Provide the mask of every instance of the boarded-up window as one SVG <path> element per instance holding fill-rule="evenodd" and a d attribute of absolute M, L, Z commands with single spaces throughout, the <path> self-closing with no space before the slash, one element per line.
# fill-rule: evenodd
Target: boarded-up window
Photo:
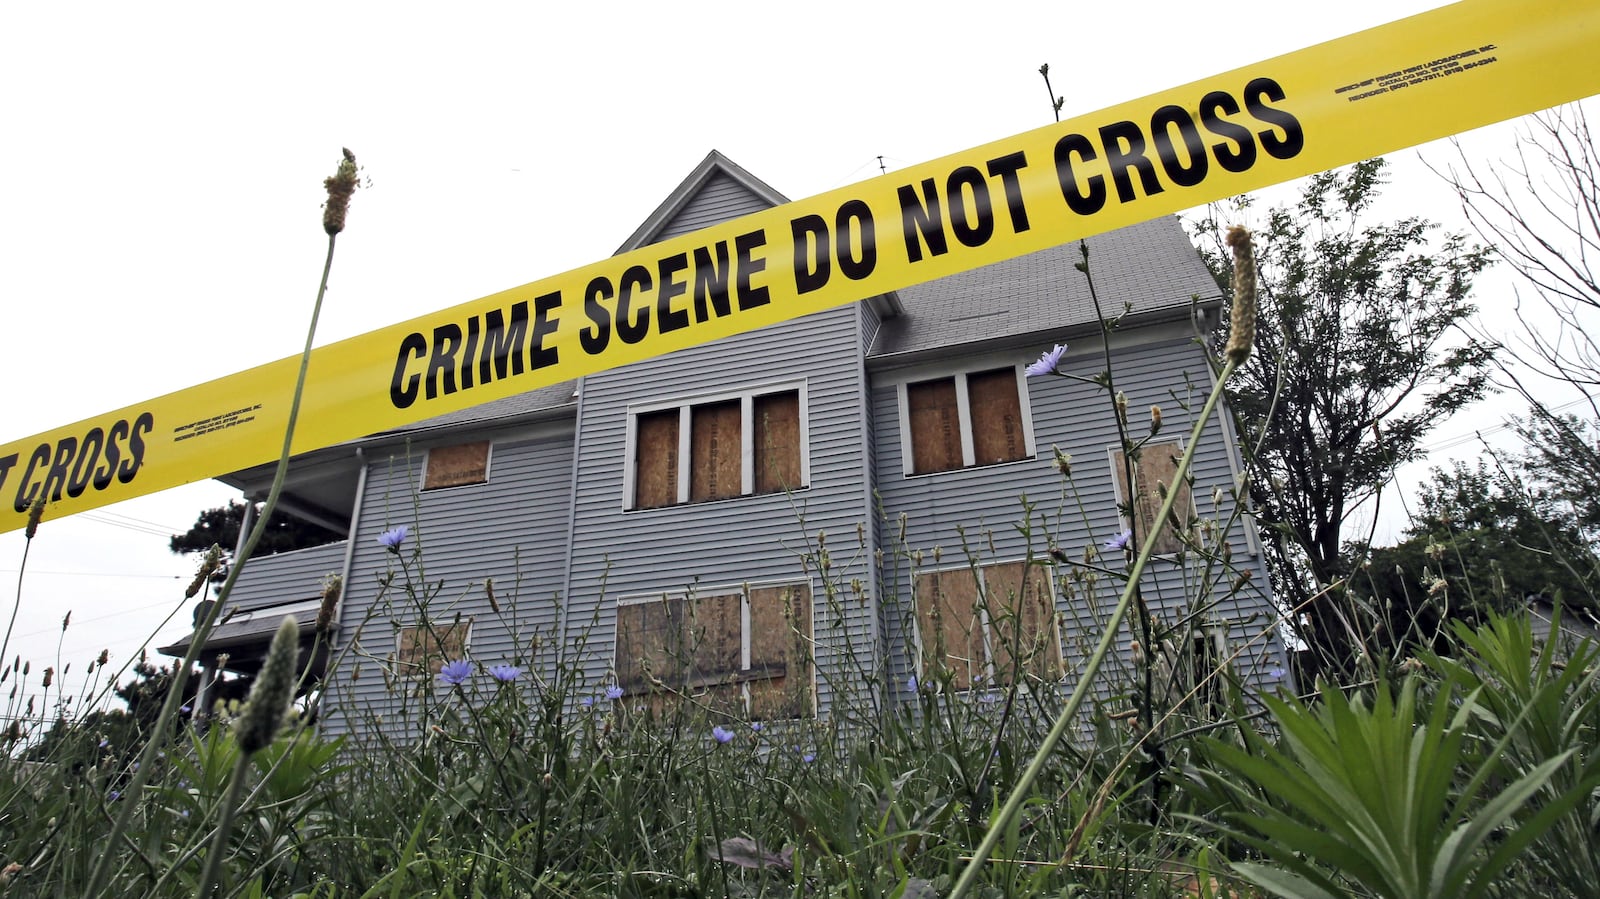
<path fill-rule="evenodd" d="M 1023 390 L 1014 367 L 1010 367 L 906 384 L 904 390 L 905 433 L 902 444 L 907 454 L 906 473 L 914 475 L 957 470 L 970 466 L 992 465 L 1031 458 L 1031 452 Z"/>
<path fill-rule="evenodd" d="M 987 674 L 988 656 L 980 610 L 978 581 L 971 567 L 922 574 L 918 576 L 916 591 L 923 671 L 943 678 L 948 671 L 953 689 L 964 690 L 971 687 L 974 676 Z"/>
<path fill-rule="evenodd" d="M 1135 490 L 1129 491 L 1122 450 L 1113 451 L 1111 462 L 1121 496 L 1132 512 L 1132 522 L 1140 540 L 1156 528 L 1158 513 L 1164 500 L 1163 490 L 1173 489 L 1178 459 L 1182 456 L 1182 449 L 1176 441 L 1144 445 L 1134 462 Z M 1178 495 L 1172 510 L 1173 520 L 1162 522 L 1155 549 L 1160 554 L 1177 553 L 1182 546 L 1178 529 L 1186 529 L 1195 514 L 1190 488 L 1186 482 L 1177 482 Z"/>
<path fill-rule="evenodd" d="M 799 489 L 806 486 L 804 439 L 800 390 L 753 393 L 737 398 L 636 414 L 633 448 L 633 494 L 629 508 L 644 509 Z M 688 476 L 687 490 L 679 481 L 680 461 Z"/>
<path fill-rule="evenodd" d="M 688 605 L 687 661 L 690 673 L 688 685 L 692 687 L 705 687 L 728 682 L 740 673 L 742 658 L 742 594 L 735 593 L 711 596 L 696 596 Z"/>
<path fill-rule="evenodd" d="M 1058 681 L 1062 674 L 1062 661 L 1054 603 L 1054 591 L 1049 567 L 1041 564 L 1027 565 L 1020 561 L 986 566 L 982 569 L 997 683 L 1011 683 L 1019 674 L 1045 681 Z"/>
<path fill-rule="evenodd" d="M 756 719 L 797 718 L 815 714 L 810 661 L 811 655 L 812 616 L 809 586 L 800 584 L 774 587 L 754 588 L 749 591 L 750 655 L 747 671 L 751 717 Z"/>
<path fill-rule="evenodd" d="M 737 496 L 742 494 L 741 417 L 741 402 L 733 401 L 694 406 L 691 411 L 690 499 L 696 502 Z"/>
<path fill-rule="evenodd" d="M 681 688 L 684 681 L 684 632 L 683 619 L 684 604 L 681 598 L 663 598 L 655 600 L 619 605 L 617 612 L 616 657 L 615 669 L 619 685 L 630 695 L 643 695 L 659 687 Z"/>
<path fill-rule="evenodd" d="M 452 446 L 434 447 L 428 451 L 423 488 L 428 490 L 482 483 L 486 483 L 490 448 L 488 440 Z"/>
<path fill-rule="evenodd" d="M 1014 367 L 969 375 L 967 379 L 974 448 L 974 462 L 978 465 L 996 464 L 1027 458 L 1027 452 L 1017 379 Z"/>
<path fill-rule="evenodd" d="M 681 596 L 618 604 L 615 669 L 618 683 L 633 706 L 660 713 L 677 699 L 690 699 L 699 706 L 727 715 L 762 718 L 795 717 L 814 714 L 809 659 L 811 620 L 809 586 L 800 584 L 686 598 Z"/>
<path fill-rule="evenodd" d="M 679 412 L 676 408 L 639 415 L 636 422 L 635 475 L 635 508 L 653 508 L 672 505 L 678 503 Z"/>
<path fill-rule="evenodd" d="M 912 473 L 917 474 L 958 469 L 963 466 L 963 458 L 960 419 L 955 381 L 952 377 L 907 385 L 906 390 L 912 454 Z"/>
<path fill-rule="evenodd" d="M 758 494 L 798 489 L 802 486 L 801 441 L 798 391 L 787 391 L 755 397 L 752 405 L 753 413 L 754 492 Z"/>
<path fill-rule="evenodd" d="M 919 641 L 923 674 L 960 691 L 974 687 L 979 676 L 992 683 L 1007 684 L 1020 677 L 1030 680 L 1055 681 L 1061 678 L 1062 666 L 1052 582 L 1048 566 L 1035 564 L 1024 575 L 1025 562 L 1009 562 L 983 566 L 975 571 L 970 567 L 919 574 L 916 590 Z"/>
<path fill-rule="evenodd" d="M 399 674 L 437 674 L 445 661 L 465 659 L 471 618 L 460 618 L 447 623 L 431 622 L 403 627 L 398 631 L 395 661 Z"/>

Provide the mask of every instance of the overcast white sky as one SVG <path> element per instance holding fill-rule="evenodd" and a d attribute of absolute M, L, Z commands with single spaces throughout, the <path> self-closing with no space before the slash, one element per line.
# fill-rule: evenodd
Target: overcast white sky
<path fill-rule="evenodd" d="M 339 248 L 318 341 L 328 343 L 608 256 L 712 147 L 797 200 L 892 169 L 1034 128 L 1052 118 L 1038 66 L 1048 62 L 1067 115 L 1081 114 L 1441 5 L 1437 0 L 1347 0 L 1337 6 L 1237 0 L 1225 5 L 1044 2 L 823 3 L 777 6 L 743 3 L 463 4 L 345 3 L 7 3 L 0 18 L 0 286 L 5 384 L 0 440 L 10 441 L 298 352 L 322 263 L 321 182 L 348 145 L 374 183 L 358 194 Z M 34 544 L 11 648 L 44 667 L 71 662 L 70 685 L 103 647 L 125 662 L 176 608 L 156 644 L 185 633 L 189 614 L 181 595 L 193 563 L 167 553 L 167 537 L 234 494 L 212 481 L 45 524 Z M 1398 154 L 1388 209 L 1459 223 L 1446 190 L 1407 153 Z M 0 534 L 0 620 L 14 600 L 23 538 Z M 1502 156 L 1510 141 L 1505 128 L 1468 138 L 1468 152 Z M 1478 298 L 1484 308 L 1509 309 L 1503 292 Z M 1447 424 L 1440 438 L 1471 429 Z"/>

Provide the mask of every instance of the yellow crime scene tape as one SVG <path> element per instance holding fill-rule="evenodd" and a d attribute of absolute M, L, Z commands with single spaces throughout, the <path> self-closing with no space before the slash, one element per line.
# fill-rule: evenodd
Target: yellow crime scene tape
<path fill-rule="evenodd" d="M 866 298 L 1600 93 L 1600 0 L 1469 0 L 686 235 L 314 350 L 294 447 L 300 453 Z M 279 454 L 298 362 L 295 356 L 0 447 L 0 533 L 23 527 L 29 505 L 42 493 L 51 519 L 271 461 Z"/>

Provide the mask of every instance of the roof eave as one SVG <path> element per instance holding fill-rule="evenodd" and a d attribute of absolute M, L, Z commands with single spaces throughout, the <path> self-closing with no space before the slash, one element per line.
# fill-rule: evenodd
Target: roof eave
<path fill-rule="evenodd" d="M 1067 326 L 1014 333 L 1004 333 L 980 340 L 920 347 L 910 350 L 887 352 L 874 351 L 868 354 L 867 366 L 872 369 L 893 367 L 950 356 L 953 350 L 966 354 L 1023 345 L 1063 342 L 1099 335 L 1101 330 L 1100 322 L 1090 319 Z M 1196 296 L 1188 304 L 1174 304 L 1127 315 L 1121 320 L 1119 328 L 1124 331 L 1185 321 L 1194 323 L 1198 332 L 1213 327 L 1214 323 L 1204 324 L 1197 319 L 1209 316 L 1221 307 L 1221 296 L 1202 297 Z"/>

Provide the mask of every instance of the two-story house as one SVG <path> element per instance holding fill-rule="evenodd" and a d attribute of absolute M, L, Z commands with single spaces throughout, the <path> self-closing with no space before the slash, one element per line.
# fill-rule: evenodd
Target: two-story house
<path fill-rule="evenodd" d="M 1196 336 L 1216 322 L 1218 289 L 1178 222 L 1168 216 L 1087 240 L 1098 311 L 1076 242 L 834 309 L 296 457 L 280 507 L 349 536 L 343 542 L 252 560 L 231 599 L 233 615 L 211 636 L 201 658 L 248 673 L 281 615 L 298 614 L 309 633 L 326 574 L 341 574 L 344 586 L 322 707 L 329 728 L 351 729 L 404 705 L 406 680 L 431 677 L 444 657 L 467 657 L 484 666 L 519 661 L 548 682 L 560 665 L 588 696 L 618 687 L 635 699 L 689 690 L 732 713 L 764 717 L 802 716 L 903 701 L 911 678 L 957 690 L 1024 677 L 1033 685 L 1069 678 L 1117 597 L 1123 553 L 1103 547 L 1126 528 L 1152 529 L 1156 497 L 1214 379 Z M 1210 656 L 1236 652 L 1234 670 L 1255 680 L 1286 667 L 1263 563 L 1248 521 L 1234 514 L 1239 460 L 1229 420 L 1222 414 L 1207 426 L 1173 523 L 1162 524 L 1163 556 L 1144 578 L 1145 601 L 1166 626 L 1189 622 Z M 622 252 L 787 201 L 764 182 L 713 151 L 625 242 Z M 1094 382 L 1109 362 L 1134 438 L 1149 435 L 1151 406 L 1161 407 L 1161 429 L 1140 451 L 1131 499 L 1111 395 Z M 1024 368 L 1058 342 L 1069 345 L 1059 368 L 1079 377 L 1027 376 Z M 258 500 L 271 482 L 271 465 L 222 478 Z M 1211 562 L 1179 541 L 1182 528 L 1217 549 Z M 409 533 L 397 554 L 377 538 L 400 525 Z M 1107 337 L 1100 315 L 1119 319 Z"/>

